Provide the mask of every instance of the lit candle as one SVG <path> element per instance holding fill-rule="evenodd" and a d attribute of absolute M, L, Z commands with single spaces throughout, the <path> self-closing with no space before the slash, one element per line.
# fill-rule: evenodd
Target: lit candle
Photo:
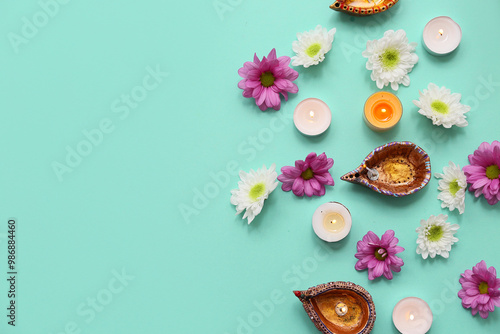
<path fill-rule="evenodd" d="M 459 25 L 449 17 L 445 16 L 440 16 L 429 21 L 424 28 L 423 37 L 424 45 L 426 49 L 430 54 L 439 56 L 446 55 L 454 51 L 460 43 L 462 36 L 462 32 Z"/>
<path fill-rule="evenodd" d="M 416 297 L 408 297 L 399 301 L 394 308 L 393 313 L 393 323 L 400 333 L 407 334 L 422 334 L 427 333 L 431 326 L 433 320 L 433 316 L 430 308 L 424 300 Z"/>
<path fill-rule="evenodd" d="M 313 228 L 318 237 L 327 242 L 335 242 L 343 239 L 349 234 L 352 224 L 352 219 L 349 210 L 343 205 L 337 202 L 329 202 L 321 205 L 317 208 L 313 215 L 312 222 Z"/>
<path fill-rule="evenodd" d="M 367 125 L 374 131 L 385 131 L 390 129 L 398 123 L 402 116 L 402 105 L 399 99 L 393 94 L 389 92 L 381 91 L 373 94 L 367 99 L 364 108 L 364 119 Z"/>
<path fill-rule="evenodd" d="M 327 104 L 321 100 L 316 98 L 309 98 L 300 102 L 295 109 L 293 118 L 296 128 L 305 135 L 313 136 L 318 135 L 327 130 L 331 123 L 331 112 Z"/>

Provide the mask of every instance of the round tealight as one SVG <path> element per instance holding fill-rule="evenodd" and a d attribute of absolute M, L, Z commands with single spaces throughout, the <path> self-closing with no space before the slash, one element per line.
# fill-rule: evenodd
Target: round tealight
<path fill-rule="evenodd" d="M 399 301 L 393 309 L 393 322 L 398 331 L 404 334 L 423 334 L 428 332 L 432 324 L 433 318 L 432 312 L 428 304 L 422 299 L 415 297 L 408 297 Z"/>
<path fill-rule="evenodd" d="M 328 202 L 319 206 L 314 213 L 312 219 L 312 223 L 313 229 L 317 236 L 323 240 L 329 242 L 334 242 L 339 241 L 346 237 L 349 233 L 352 225 L 352 218 L 348 209 L 340 203 L 336 202 Z"/>
<path fill-rule="evenodd" d="M 446 55 L 454 51 L 460 44 L 462 36 L 462 32 L 459 25 L 449 17 L 445 16 L 439 16 L 429 21 L 424 28 L 423 35 L 424 47 L 430 54 L 439 56 Z"/>
<path fill-rule="evenodd" d="M 296 128 L 302 133 L 309 136 L 319 135 L 327 130 L 331 123 L 332 118 L 330 109 L 326 103 L 319 99 L 315 98 L 309 98 L 302 101 L 296 106 L 293 117 Z"/>
<path fill-rule="evenodd" d="M 389 92 L 384 91 L 380 91 L 373 94 L 366 100 L 364 108 L 364 119 L 367 125 L 374 131 L 385 131 L 394 127 L 401 119 L 403 111 L 402 104 L 397 96 Z"/>

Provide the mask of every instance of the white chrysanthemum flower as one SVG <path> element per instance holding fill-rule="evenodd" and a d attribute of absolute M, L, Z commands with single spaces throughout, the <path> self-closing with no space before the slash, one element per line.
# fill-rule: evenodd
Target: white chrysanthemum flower
<path fill-rule="evenodd" d="M 292 42 L 292 48 L 296 55 L 291 58 L 293 66 L 297 66 L 302 65 L 306 68 L 312 65 L 317 65 L 325 59 L 325 54 L 331 49 L 336 29 L 334 28 L 329 31 L 318 24 L 314 31 L 312 30 L 301 33 L 297 33 L 297 41 Z"/>
<path fill-rule="evenodd" d="M 471 107 L 460 103 L 461 98 L 461 94 L 455 93 L 451 94 L 451 90 L 445 88 L 444 86 L 440 88 L 436 85 L 432 83 L 429 83 L 428 90 L 424 89 L 423 92 L 419 92 L 420 100 L 414 100 L 413 103 L 420 108 L 419 113 L 432 120 L 434 125 L 441 125 L 447 128 L 449 128 L 454 125 L 461 127 L 469 125 L 464 114 L 470 111 Z"/>
<path fill-rule="evenodd" d="M 429 256 L 433 259 L 437 254 L 447 259 L 449 256 L 449 251 L 451 251 L 451 246 L 459 240 L 454 235 L 459 228 L 459 224 L 451 224 L 447 222 L 448 216 L 441 214 L 437 216 L 431 215 L 428 220 L 421 220 L 421 226 L 416 229 L 418 236 L 416 253 L 422 255 L 423 259 L 425 259 Z"/>
<path fill-rule="evenodd" d="M 398 90 L 400 84 L 409 87 L 410 81 L 408 74 L 412 70 L 414 65 L 418 62 L 418 57 L 414 52 L 417 45 L 415 42 L 409 43 L 408 39 L 404 30 L 399 30 L 395 32 L 393 30 L 389 30 L 384 33 L 384 37 L 378 40 L 368 41 L 366 50 L 362 52 L 363 57 L 368 58 L 366 65 L 367 70 L 372 70 L 371 79 L 376 82 L 378 88 L 381 89 L 390 83 L 393 90 Z"/>
<path fill-rule="evenodd" d="M 238 189 L 231 190 L 232 195 L 230 200 L 231 204 L 236 205 L 237 215 L 246 210 L 243 216 L 243 219 L 248 218 L 248 224 L 250 224 L 253 220 L 261 211 L 264 204 L 264 200 L 268 198 L 269 194 L 278 186 L 276 167 L 273 163 L 268 170 L 265 165 L 256 171 L 252 170 L 248 173 L 241 170 L 239 174 L 241 181 L 238 182 Z"/>
<path fill-rule="evenodd" d="M 445 166 L 443 169 L 444 174 L 438 173 L 434 174 L 436 178 L 440 178 L 438 189 L 441 191 L 437 198 L 442 201 L 441 207 L 443 208 L 447 207 L 452 212 L 456 207 L 461 215 L 463 214 L 465 207 L 465 193 L 467 184 L 465 175 L 459 166 L 450 161 L 449 166 Z"/>

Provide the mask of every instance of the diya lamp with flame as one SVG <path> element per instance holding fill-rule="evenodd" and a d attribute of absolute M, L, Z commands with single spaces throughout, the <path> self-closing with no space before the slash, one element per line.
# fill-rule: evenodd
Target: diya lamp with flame
<path fill-rule="evenodd" d="M 304 291 L 293 291 L 302 303 L 305 310 L 317 329 L 323 333 L 328 334 L 334 333 L 351 334 L 368 334 L 373 328 L 376 317 L 375 307 L 371 295 L 362 287 L 351 282 L 336 281 L 312 287 Z"/>

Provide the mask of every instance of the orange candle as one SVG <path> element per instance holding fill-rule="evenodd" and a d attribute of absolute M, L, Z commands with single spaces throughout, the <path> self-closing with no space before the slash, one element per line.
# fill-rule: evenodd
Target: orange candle
<path fill-rule="evenodd" d="M 374 131 L 385 131 L 390 129 L 398 123 L 402 116 L 402 105 L 399 99 L 394 94 L 383 91 L 372 94 L 366 101 L 364 108 L 364 118 L 367 125 Z"/>

